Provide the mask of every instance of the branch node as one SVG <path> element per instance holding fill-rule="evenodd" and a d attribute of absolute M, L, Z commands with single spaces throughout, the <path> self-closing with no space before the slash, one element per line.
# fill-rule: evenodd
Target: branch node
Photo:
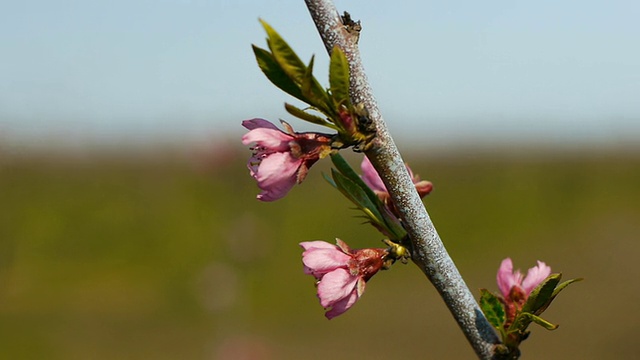
<path fill-rule="evenodd" d="M 360 33 L 362 29 L 361 21 L 359 19 L 357 22 L 352 19 L 350 14 L 346 10 L 341 17 L 342 22 L 347 32 L 351 35 L 357 45 L 359 39 Z"/>

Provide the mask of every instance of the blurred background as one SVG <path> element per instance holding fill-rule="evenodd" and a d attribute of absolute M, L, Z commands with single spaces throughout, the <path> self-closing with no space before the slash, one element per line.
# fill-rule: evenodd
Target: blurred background
<path fill-rule="evenodd" d="M 270 22 L 305 60 L 315 53 L 318 79 L 327 79 L 325 51 L 302 1 L 285 2 L 178 0 L 55 1 L 32 0 L 6 4 L 0 16 L 0 299 L 0 359 L 351 359 L 467 359 L 475 357 L 442 301 L 416 266 L 399 264 L 371 279 L 364 297 L 346 314 L 328 322 L 324 317 L 311 278 L 302 273 L 300 241 L 341 238 L 354 247 L 380 247 L 381 235 L 363 224 L 349 204 L 321 178 L 330 165 L 322 162 L 313 167 L 307 180 L 279 202 L 262 204 L 254 198 L 258 191 L 245 166 L 251 151 L 241 146 L 241 120 L 257 117 L 289 120 L 297 130 L 318 130 L 288 117 L 281 104 L 295 101 L 271 85 L 256 67 L 249 44 L 265 45 L 258 16 Z M 436 187 L 424 201 L 438 231 L 472 291 L 497 290 L 494 277 L 501 260 L 509 255 L 522 271 L 542 260 L 567 278 L 586 278 L 562 293 L 544 316 L 561 327 L 552 333 L 537 327 L 522 348 L 524 359 L 636 358 L 635 334 L 640 327 L 638 268 L 640 221 L 640 48 L 632 45 L 640 35 L 640 4 L 630 1 L 588 2 L 407 2 L 392 4 L 337 0 L 337 7 L 362 20 L 361 50 L 368 75 L 392 133 L 411 168 Z M 360 161 L 358 154 L 345 154 L 355 167 Z"/>

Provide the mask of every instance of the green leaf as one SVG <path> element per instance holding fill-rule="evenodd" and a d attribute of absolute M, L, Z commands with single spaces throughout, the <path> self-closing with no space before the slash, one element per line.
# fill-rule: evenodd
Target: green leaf
<path fill-rule="evenodd" d="M 371 203 L 375 204 L 375 208 L 377 209 L 379 214 L 382 214 L 383 224 L 386 229 L 388 229 L 389 233 L 396 238 L 392 240 L 401 240 L 407 235 L 406 231 L 400 224 L 398 219 L 392 214 L 387 209 L 379 198 L 364 182 L 361 178 L 351 167 L 339 153 L 331 155 L 332 162 L 339 172 L 362 189 Z"/>
<path fill-rule="evenodd" d="M 300 87 L 285 73 L 277 62 L 276 62 L 271 53 L 254 45 L 252 47 L 259 66 L 262 71 L 271 82 L 279 88 L 290 95 L 302 101 L 306 102 L 305 98 L 302 94 Z"/>
<path fill-rule="evenodd" d="M 302 83 L 302 78 L 306 70 L 306 66 L 300 59 L 290 46 L 286 42 L 268 23 L 260 19 L 260 22 L 267 33 L 268 39 L 267 41 L 274 58 L 288 76 L 298 84 Z"/>
<path fill-rule="evenodd" d="M 558 285 L 555 289 L 552 296 L 552 299 L 556 297 L 559 293 L 561 291 L 569 285 L 576 282 L 581 281 L 584 279 L 582 278 L 577 278 L 575 279 L 571 279 L 564 282 Z"/>
<path fill-rule="evenodd" d="M 569 285 L 575 282 L 577 282 L 583 280 L 582 278 L 576 278 L 578 279 L 574 279 L 568 280 L 558 285 L 554 290 L 552 295 L 548 300 L 547 302 L 537 309 L 534 313 L 538 315 L 539 315 L 546 310 L 551 303 L 559 293 L 561 291 Z"/>
<path fill-rule="evenodd" d="M 335 45 L 331 53 L 329 76 L 331 94 L 336 104 L 350 104 L 350 99 L 349 91 L 350 89 L 350 80 L 349 63 L 344 53 L 340 47 L 336 46 Z"/>
<path fill-rule="evenodd" d="M 330 117 L 337 113 L 332 105 L 327 91 L 324 89 L 313 75 L 314 57 L 313 55 L 304 76 L 301 88 L 304 96 L 309 100 L 308 103 Z"/>
<path fill-rule="evenodd" d="M 285 103 L 285 108 L 290 114 L 299 118 L 306 121 L 316 124 L 332 128 L 332 129 L 337 130 L 337 127 L 333 124 L 318 116 L 309 113 L 290 104 Z"/>
<path fill-rule="evenodd" d="M 301 80 L 301 90 L 303 95 L 307 100 L 310 105 L 318 107 L 324 110 L 326 106 L 325 101 L 326 94 L 323 88 L 314 88 L 316 81 L 313 75 L 314 57 L 313 55 Z"/>
<path fill-rule="evenodd" d="M 529 323 L 533 322 L 543 327 L 548 330 L 554 330 L 558 328 L 558 325 L 555 325 L 545 320 L 540 317 L 530 313 L 524 312 L 520 314 L 519 313 L 519 317 L 525 318 L 527 323 Z"/>
<path fill-rule="evenodd" d="M 370 217 L 371 221 L 380 226 L 386 227 L 382 216 L 373 202 L 371 201 L 362 188 L 345 176 L 336 170 L 332 168 L 332 176 L 338 189 L 361 210 Z"/>
<path fill-rule="evenodd" d="M 487 319 L 493 326 L 495 328 L 502 332 L 504 331 L 503 326 L 506 319 L 505 314 L 504 308 L 498 297 L 496 295 L 485 289 L 481 289 L 480 307 Z"/>
<path fill-rule="evenodd" d="M 539 314 L 538 310 L 544 307 L 550 300 L 556 287 L 559 282 L 561 278 L 561 274 L 551 274 L 551 275 L 544 280 L 544 281 L 531 291 L 527 300 L 522 309 L 523 312 L 531 313 L 535 314 Z"/>
<path fill-rule="evenodd" d="M 309 68 L 304 64 L 290 46 L 286 42 L 269 24 L 262 20 L 260 21 L 268 36 L 267 42 L 273 58 L 280 66 L 283 72 L 302 90 L 303 98 L 302 100 L 311 105 L 326 113 L 330 116 L 334 114 L 330 105 L 328 94 L 312 74 L 313 60 L 313 56 Z"/>
<path fill-rule="evenodd" d="M 323 172 L 322 175 L 325 180 L 331 185 L 335 188 L 337 188 L 337 186 L 333 179 L 328 175 Z"/>
<path fill-rule="evenodd" d="M 313 75 L 313 69 L 315 56 L 313 55 L 310 60 L 308 65 L 301 79 L 301 89 L 304 96 L 311 100 L 312 104 L 317 102 L 312 91 L 313 81 L 314 80 Z"/>
<path fill-rule="evenodd" d="M 380 201 L 377 195 L 368 187 L 357 173 L 353 169 L 343 157 L 338 153 L 331 155 L 331 159 L 333 164 L 337 169 L 341 173 L 359 186 L 365 191 L 367 195 L 373 202 Z"/>

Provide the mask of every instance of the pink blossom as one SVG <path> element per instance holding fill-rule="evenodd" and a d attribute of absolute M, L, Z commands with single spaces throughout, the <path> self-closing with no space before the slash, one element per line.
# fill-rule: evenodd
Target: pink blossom
<path fill-rule="evenodd" d="M 503 296 L 501 300 L 505 306 L 506 320 L 504 326 L 506 330 L 515 320 L 518 313 L 522 308 L 526 302 L 532 290 L 544 281 L 551 274 L 551 268 L 541 261 L 537 261 L 538 265 L 528 270 L 525 278 L 519 270 L 513 271 L 513 266 L 511 258 L 505 258 L 502 262 L 497 274 L 497 280 L 498 286 Z"/>
<path fill-rule="evenodd" d="M 325 308 L 331 308 L 324 314 L 329 320 L 350 309 L 364 292 L 366 282 L 384 266 L 384 258 L 387 253 L 386 249 L 359 249 L 351 250 L 348 245 L 338 238 L 336 246 L 323 241 L 303 242 L 299 244 L 304 250 L 302 254 L 305 274 L 312 275 L 317 279 L 317 295 L 320 300 L 320 304 Z"/>
<path fill-rule="evenodd" d="M 288 133 L 283 132 L 267 120 L 257 118 L 243 121 L 242 125 L 250 131 L 241 138 L 244 145 L 255 144 L 252 148 L 254 153 L 247 163 L 251 176 L 255 178 L 262 192 L 256 197 L 261 201 L 273 201 L 284 197 L 296 183 L 300 184 L 306 176 L 309 168 L 319 159 L 329 154 L 331 150 L 330 146 L 331 138 L 325 134 L 315 133 L 295 133 L 290 125 L 283 121 L 282 122 Z"/>
<path fill-rule="evenodd" d="M 537 266 L 530 268 L 524 278 L 519 270 L 513 271 L 513 266 L 511 258 L 505 258 L 502 262 L 497 274 L 497 280 L 498 286 L 502 294 L 506 299 L 511 297 L 515 286 L 518 288 L 524 293 L 525 300 L 531 292 L 531 291 L 546 279 L 551 273 L 551 268 L 541 261 L 537 261 Z"/>

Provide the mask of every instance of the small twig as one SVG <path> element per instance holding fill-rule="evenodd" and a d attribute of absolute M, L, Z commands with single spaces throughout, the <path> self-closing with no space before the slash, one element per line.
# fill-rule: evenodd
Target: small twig
<path fill-rule="evenodd" d="M 376 127 L 376 137 L 371 146 L 365 153 L 380 174 L 400 215 L 412 242 L 412 259 L 423 271 L 439 292 L 479 358 L 484 359 L 494 359 L 496 345 L 501 343 L 498 336 L 483 314 L 452 260 L 448 254 L 413 184 L 398 150 L 388 131 L 373 95 L 362 65 L 357 44 L 358 37 L 353 35 L 353 25 L 360 22 L 353 22 L 347 14 L 342 19 L 331 0 L 305 0 L 307 6 L 328 52 L 336 45 L 342 49 L 349 61 L 351 74 L 351 96 L 353 104 L 362 104 Z M 348 21 L 347 26 L 342 21 Z"/>

